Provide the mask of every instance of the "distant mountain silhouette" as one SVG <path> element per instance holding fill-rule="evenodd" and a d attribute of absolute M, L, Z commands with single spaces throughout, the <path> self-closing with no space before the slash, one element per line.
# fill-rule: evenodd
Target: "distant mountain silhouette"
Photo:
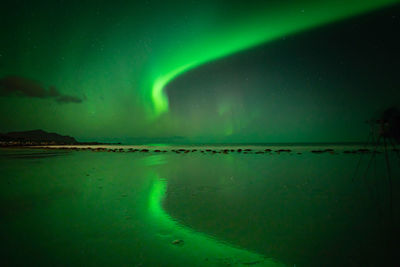
<path fill-rule="evenodd" d="M 69 136 L 65 136 L 55 133 L 51 133 L 41 130 L 33 130 L 31 131 L 11 132 L 4 134 L 0 134 L 0 141 L 4 142 L 8 142 L 31 143 L 44 143 L 65 144 L 78 144 L 75 138 Z"/>

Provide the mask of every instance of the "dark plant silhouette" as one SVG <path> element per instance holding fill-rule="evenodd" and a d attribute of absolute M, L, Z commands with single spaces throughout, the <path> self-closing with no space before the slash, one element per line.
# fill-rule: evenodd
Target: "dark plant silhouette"
<path fill-rule="evenodd" d="M 370 126 L 370 133 L 366 144 L 373 147 L 371 156 L 369 158 L 367 167 L 363 175 L 364 180 L 368 188 L 370 195 L 375 199 L 378 209 L 378 211 L 383 220 L 387 222 L 386 227 L 388 231 L 388 246 L 391 256 L 391 260 L 395 260 L 395 245 L 397 240 L 398 232 L 395 221 L 394 212 L 393 201 L 394 198 L 392 170 L 393 164 L 390 160 L 390 153 L 396 153 L 398 161 L 397 164 L 400 165 L 400 158 L 399 149 L 395 146 L 400 143 L 400 110 L 396 107 L 390 107 L 382 112 L 379 117 L 366 121 Z M 387 197 L 389 206 L 386 213 L 384 211 L 384 204 L 380 198 L 376 188 L 368 184 L 367 180 L 367 176 L 372 165 L 376 165 L 376 155 L 384 152 L 384 158 L 386 166 L 387 188 L 388 195 Z M 361 155 L 356 168 L 356 177 L 363 155 Z M 379 178 L 375 172 L 375 184 L 380 183 L 381 176 Z"/>

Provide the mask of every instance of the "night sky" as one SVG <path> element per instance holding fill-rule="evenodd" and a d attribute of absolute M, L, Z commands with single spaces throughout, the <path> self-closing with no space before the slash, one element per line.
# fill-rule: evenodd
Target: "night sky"
<path fill-rule="evenodd" d="M 187 1 L 12 1 L 2 1 L 0 56 L 0 132 L 38 129 L 71 135 L 82 141 L 88 140 L 134 142 L 138 141 L 229 142 L 329 142 L 366 141 L 369 129 L 366 120 L 376 116 L 385 109 L 400 104 L 400 0 L 254 1 L 211 0 Z"/>

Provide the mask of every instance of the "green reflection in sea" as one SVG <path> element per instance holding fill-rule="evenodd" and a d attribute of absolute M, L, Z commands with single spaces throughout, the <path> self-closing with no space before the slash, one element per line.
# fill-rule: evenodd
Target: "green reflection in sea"
<path fill-rule="evenodd" d="M 152 179 L 152 185 L 150 190 L 148 206 L 150 219 L 158 230 L 160 239 L 164 239 L 170 242 L 172 246 L 176 246 L 186 258 L 188 257 L 200 264 L 213 264 L 240 265 L 271 266 L 284 266 L 282 264 L 267 258 L 262 255 L 240 248 L 235 247 L 227 243 L 218 240 L 205 234 L 193 230 L 180 224 L 176 221 L 163 209 L 162 204 L 164 198 L 166 194 L 168 184 L 166 179 L 162 179 L 154 172 Z M 164 163 L 163 155 L 148 157 L 146 160 L 149 165 L 155 165 Z M 172 244 L 173 241 L 177 244 Z"/>
<path fill-rule="evenodd" d="M 51 156 L 45 151 L 13 150 L 9 152 L 0 150 L 0 211 L 2 218 L 0 222 L 0 257 L 11 266 L 39 265 L 44 266 L 228 266 L 238 266 L 250 264 L 254 266 L 275 266 L 280 264 L 259 254 L 223 242 L 181 224 L 168 214 L 162 205 L 171 181 L 159 178 L 165 177 L 162 168 L 174 168 L 177 159 L 176 155 L 155 155 L 140 153 L 94 153 L 86 151 L 66 153 L 55 151 Z M 173 244 L 173 240 L 184 240 L 179 244 Z"/>

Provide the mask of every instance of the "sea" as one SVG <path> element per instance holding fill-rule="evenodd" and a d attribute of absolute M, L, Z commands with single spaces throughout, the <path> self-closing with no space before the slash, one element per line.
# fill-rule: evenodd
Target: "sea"
<path fill-rule="evenodd" d="M 79 146 L 77 150 L 69 146 L 0 148 L 0 253 L 2 266 L 395 266 L 400 215 L 400 161 L 399 152 L 390 148 L 368 146 L 360 144 L 241 144 L 176 145 L 155 144 L 151 145 L 119 145 Z"/>

